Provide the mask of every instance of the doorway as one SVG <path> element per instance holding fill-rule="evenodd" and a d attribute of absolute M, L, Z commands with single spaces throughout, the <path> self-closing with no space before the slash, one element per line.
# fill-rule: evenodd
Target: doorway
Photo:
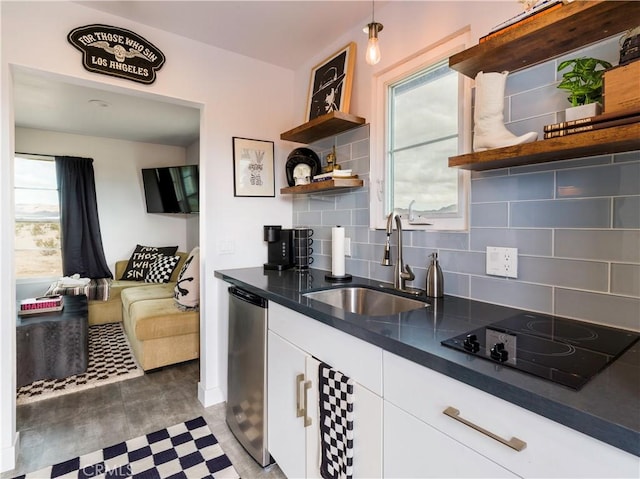
<path fill-rule="evenodd" d="M 92 138 L 128 142 L 134 146 L 138 143 L 185 150 L 184 156 L 188 164 L 198 164 L 200 156 L 199 142 L 202 105 L 142 91 L 71 78 L 55 74 L 18 67 L 13 67 L 14 132 L 22 130 L 75 136 L 90 142 Z M 92 156 L 90 149 L 84 154 L 79 154 L 83 147 L 63 149 L 57 148 L 47 151 L 46 134 L 37 134 L 38 141 L 25 148 L 15 139 L 15 149 L 30 153 Z M 191 243 L 199 244 L 200 216 L 184 219 L 188 249 Z M 31 281 L 21 295 L 33 296 L 27 292 L 49 285 L 50 281 L 45 280 L 41 286 Z M 15 211 L 11 206 L 9 218 L 3 218 L 3 227 L 12 228 Z M 7 351 L 0 360 L 7 365 L 15 364 L 10 355 L 15 355 L 15 351 Z M 17 287 L 15 272 L 11 270 L 9 282 L 15 284 L 18 298 L 22 289 Z M 12 176 L 2 184 L 9 190 L 13 190 L 14 180 Z M 98 193 L 98 209 L 103 210 L 109 206 L 107 202 L 101 202 Z M 125 259 L 121 254 L 107 260 L 112 267 L 115 259 Z M 101 213 L 101 228 L 103 232 L 110 226 L 104 222 Z M 14 405 L 11 414 L 15 428 L 16 409 Z M 130 251 L 136 245 L 127 243 L 125 247 Z M 200 190 L 202 196 L 205 186 L 201 180 Z M 138 191 L 138 197 L 143 198 L 145 193 Z M 105 242 L 105 254 L 110 246 Z M 141 177 L 137 185 L 142 188 Z M 9 411 L 3 410 L 5 418 Z M 108 180 L 114 182 L 115 175 Z M 14 332 L 15 322 L 11 321 Z M 141 175 L 138 167 L 136 174 Z"/>

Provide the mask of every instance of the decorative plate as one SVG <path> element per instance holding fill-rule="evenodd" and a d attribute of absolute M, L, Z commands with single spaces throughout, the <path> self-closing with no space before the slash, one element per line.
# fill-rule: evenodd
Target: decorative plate
<path fill-rule="evenodd" d="M 308 165 L 311 169 L 311 178 L 321 172 L 321 163 L 317 154 L 312 150 L 308 148 L 295 148 L 289 155 L 285 166 L 288 185 L 293 186 L 295 185 L 294 170 L 297 165 L 303 163 Z"/>

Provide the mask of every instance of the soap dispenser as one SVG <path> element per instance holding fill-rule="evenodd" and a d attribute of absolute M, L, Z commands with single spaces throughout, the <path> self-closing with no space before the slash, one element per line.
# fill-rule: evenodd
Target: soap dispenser
<path fill-rule="evenodd" d="M 444 284 L 442 271 L 438 262 L 437 253 L 433 252 L 430 256 L 431 260 L 428 269 L 426 277 L 426 297 L 439 298 L 443 297 Z"/>

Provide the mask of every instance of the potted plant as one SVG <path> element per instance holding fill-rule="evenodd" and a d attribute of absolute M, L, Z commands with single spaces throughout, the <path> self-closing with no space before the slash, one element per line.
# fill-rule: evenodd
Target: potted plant
<path fill-rule="evenodd" d="M 605 70 L 612 67 L 611 63 L 604 60 L 586 57 L 582 57 L 564 61 L 559 64 L 557 69 L 558 73 L 570 67 L 572 69 L 563 73 L 561 82 L 556 87 L 570 92 L 568 99 L 573 107 L 566 109 L 566 120 L 572 120 L 599 115 L 603 109 L 601 104 L 603 87 L 603 75 Z"/>

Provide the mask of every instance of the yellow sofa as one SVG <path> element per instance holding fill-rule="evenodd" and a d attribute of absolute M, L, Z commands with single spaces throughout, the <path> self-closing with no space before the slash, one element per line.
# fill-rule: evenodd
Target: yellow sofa
<path fill-rule="evenodd" d="M 88 303 L 88 320 L 89 326 L 115 322 L 123 322 L 122 309 L 121 292 L 125 289 L 133 287 L 141 287 L 154 286 L 153 284 L 140 281 L 120 280 L 128 264 L 128 260 L 122 260 L 115 263 L 115 279 L 111 282 L 109 296 L 109 300 L 105 301 L 99 300 L 90 300 Z M 171 276 L 169 284 L 174 287 L 181 269 L 189 254 L 181 251 L 175 254 L 180 256 L 180 261 Z"/>
<path fill-rule="evenodd" d="M 176 306 L 173 296 L 173 286 L 169 284 L 163 284 L 136 288 L 129 288 L 122 291 L 122 312 L 124 328 L 139 365 L 146 371 L 167 365 L 199 358 L 199 311 L 182 311 Z"/>
<path fill-rule="evenodd" d="M 138 363 L 145 371 L 180 362 L 199 358 L 199 311 L 182 311 L 175 304 L 173 293 L 176 282 L 181 269 L 188 256 L 186 252 L 176 252 L 181 258 L 168 283 L 156 284 L 116 279 L 112 282 L 108 301 L 89 300 L 89 325 L 121 321 Z M 120 278 L 125 270 L 129 260 L 116 262 L 115 278 Z"/>

